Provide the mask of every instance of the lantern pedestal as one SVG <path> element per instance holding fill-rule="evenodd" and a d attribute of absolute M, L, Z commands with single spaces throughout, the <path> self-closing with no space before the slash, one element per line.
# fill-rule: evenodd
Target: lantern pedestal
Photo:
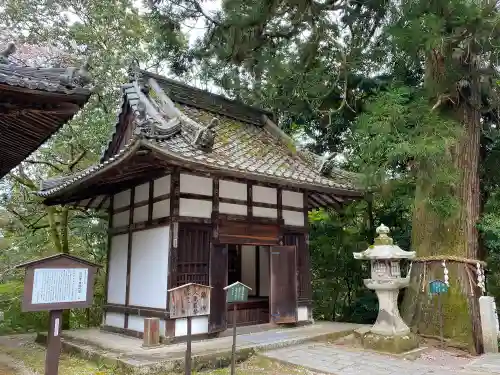
<path fill-rule="evenodd" d="M 400 289 L 405 287 L 409 284 L 406 279 L 385 281 L 368 279 L 363 281 L 367 287 L 375 291 L 378 298 L 379 306 L 379 310 L 377 319 L 370 331 L 375 334 L 388 336 L 393 335 L 406 335 L 410 333 L 410 329 L 402 319 L 398 307 L 398 297 Z"/>
<path fill-rule="evenodd" d="M 389 280 L 378 280 L 368 279 L 364 280 L 366 287 L 375 291 L 379 302 L 379 311 L 377 319 L 370 331 L 364 334 L 361 338 L 362 343 L 365 348 L 383 352 L 395 353 L 398 354 L 416 349 L 419 345 L 418 337 L 412 333 L 401 317 L 398 307 L 398 296 L 401 288 L 407 287 L 409 281 L 408 277 L 403 279 Z"/>

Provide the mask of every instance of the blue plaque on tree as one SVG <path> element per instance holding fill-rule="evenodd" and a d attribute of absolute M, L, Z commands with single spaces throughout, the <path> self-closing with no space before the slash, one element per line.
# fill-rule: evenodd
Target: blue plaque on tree
<path fill-rule="evenodd" d="M 443 294 L 448 292 L 448 285 L 444 282 L 440 280 L 434 280 L 430 282 L 429 283 L 429 293 L 432 295 L 436 295 Z"/>

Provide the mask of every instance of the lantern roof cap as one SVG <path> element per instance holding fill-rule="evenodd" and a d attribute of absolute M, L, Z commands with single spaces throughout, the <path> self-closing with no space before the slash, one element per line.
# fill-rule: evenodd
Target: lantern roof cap
<path fill-rule="evenodd" d="M 414 259 L 417 254 L 413 251 L 406 251 L 402 249 L 397 245 L 393 244 L 393 239 L 388 236 L 390 229 L 382 223 L 376 230 L 376 231 L 379 236 L 375 238 L 374 245 L 370 246 L 367 250 L 353 254 L 355 259 L 366 260 L 400 259 Z"/>

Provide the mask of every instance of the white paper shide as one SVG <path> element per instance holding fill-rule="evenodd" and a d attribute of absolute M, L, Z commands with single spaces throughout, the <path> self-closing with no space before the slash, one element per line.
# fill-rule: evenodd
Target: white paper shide
<path fill-rule="evenodd" d="M 46 268 L 34 269 L 34 276 L 32 296 L 32 304 L 48 304 L 72 302 L 83 302 L 87 300 L 87 291 L 88 269 L 84 268 L 54 269 Z"/>

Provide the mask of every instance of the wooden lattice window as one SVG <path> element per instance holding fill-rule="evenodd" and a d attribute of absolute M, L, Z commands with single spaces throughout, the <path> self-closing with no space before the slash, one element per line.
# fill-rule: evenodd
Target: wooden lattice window
<path fill-rule="evenodd" d="M 212 232 L 210 226 L 187 224 L 179 224 L 178 251 L 177 274 L 176 287 L 188 283 L 198 283 L 204 285 L 209 285 L 209 260 L 211 241 L 211 236 Z"/>

